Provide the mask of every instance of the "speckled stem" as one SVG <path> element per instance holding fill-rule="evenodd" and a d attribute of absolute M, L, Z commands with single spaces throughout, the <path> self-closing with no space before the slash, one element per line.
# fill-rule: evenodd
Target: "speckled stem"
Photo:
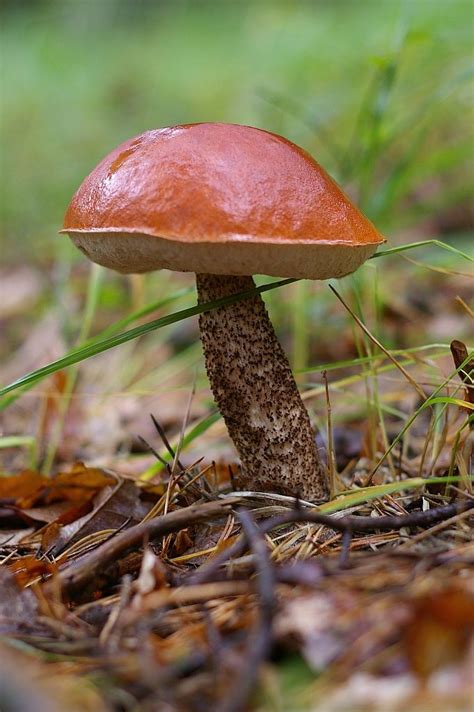
<path fill-rule="evenodd" d="M 242 469 L 239 485 L 260 491 L 270 491 L 300 496 L 305 499 L 319 502 L 328 497 L 328 481 L 326 468 L 319 458 L 309 417 L 301 399 L 287 359 L 278 341 L 260 294 L 235 304 L 201 314 L 199 322 L 207 370 L 214 397 L 241 459 Z M 232 294 L 250 290 L 255 286 L 252 277 L 222 276 L 200 274 L 196 275 L 199 303 L 210 301 Z"/>

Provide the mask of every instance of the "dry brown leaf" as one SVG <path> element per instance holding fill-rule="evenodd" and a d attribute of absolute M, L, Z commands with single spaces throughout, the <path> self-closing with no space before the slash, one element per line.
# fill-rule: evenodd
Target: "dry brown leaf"
<path fill-rule="evenodd" d="M 190 535 L 188 529 L 183 529 L 177 533 L 173 539 L 171 546 L 168 551 L 168 557 L 171 558 L 177 557 L 183 554 L 189 550 L 193 545 L 193 540 Z"/>
<path fill-rule="evenodd" d="M 469 643 L 470 635 L 474 634 L 474 597 L 467 591 L 460 589 L 449 588 L 443 591 L 436 592 L 420 599 L 416 603 L 412 618 L 404 631 L 403 642 L 406 653 L 413 670 L 422 677 L 426 677 L 439 668 L 457 662 L 465 656 Z"/>
<path fill-rule="evenodd" d="M 45 497 L 45 502 L 49 503 L 57 501 L 71 501 L 78 502 L 90 499 L 100 490 L 108 485 L 112 485 L 116 482 L 116 478 L 112 475 L 99 468 L 88 468 L 82 463 L 76 463 L 70 472 L 62 472 L 52 479 Z"/>
<path fill-rule="evenodd" d="M 76 463 L 70 472 L 63 472 L 52 478 L 48 478 L 35 471 L 25 470 L 17 475 L 0 478 L 0 499 L 9 504 L 13 504 L 22 509 L 31 509 L 34 505 L 49 504 L 54 502 L 73 501 L 78 502 L 90 499 L 102 488 L 113 483 L 116 479 L 111 475 L 98 468 L 88 468 L 82 463 Z"/>
<path fill-rule="evenodd" d="M 68 502 L 57 502 L 55 503 L 42 506 L 23 509 L 23 513 L 29 516 L 34 521 L 44 524 L 49 524 L 58 520 L 59 520 L 71 510 L 71 504 Z"/>
<path fill-rule="evenodd" d="M 30 470 L 25 470 L 16 475 L 5 477 L 0 477 L 0 500 L 7 500 L 20 506 L 17 500 L 27 500 L 35 494 L 43 487 L 47 484 L 49 480 L 36 471 Z"/>
<path fill-rule="evenodd" d="M 0 507 L 0 525 L 1 529 L 21 529 L 28 528 L 35 524 L 35 520 L 22 510 L 14 505 L 4 505 Z"/>

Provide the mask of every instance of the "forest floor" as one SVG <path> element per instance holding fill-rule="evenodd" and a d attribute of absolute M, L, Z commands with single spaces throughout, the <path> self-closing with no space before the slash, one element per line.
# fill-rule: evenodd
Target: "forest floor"
<path fill-rule="evenodd" d="M 165 338 L 156 332 L 33 383 L 32 388 L 3 397 L 0 493 L 0 697 L 6 710 L 212 710 L 228 712 L 249 709 L 265 712 L 465 711 L 471 709 L 474 606 L 472 583 L 472 453 L 473 363 L 463 346 L 471 324 L 469 267 L 457 256 L 434 248 L 422 267 L 396 255 L 380 268 L 384 279 L 376 307 L 363 310 L 369 334 L 359 331 L 355 296 L 370 292 L 372 281 L 340 288 L 355 310 L 342 318 L 340 303 L 326 295 L 326 340 L 308 337 L 297 377 L 305 400 L 320 429 L 319 443 L 332 473 L 333 499 L 320 507 L 287 497 L 232 489 L 238 462 L 207 389 L 194 322 L 180 321 Z M 2 381 L 4 385 L 65 352 L 68 346 L 50 295 L 50 272 L 22 265 L 5 270 L 0 315 L 4 335 Z M 296 285 L 272 292 L 269 301 L 285 340 L 294 304 L 312 304 L 320 288 Z M 74 267 L 67 280 L 71 314 L 80 313 L 86 300 L 83 267 Z M 122 280 L 119 284 L 143 307 L 146 285 Z M 114 307 L 96 308 L 94 332 L 108 327 Z M 183 299 L 193 299 L 190 279 L 168 276 Z M 374 341 L 376 311 L 381 341 L 392 345 L 384 352 Z"/>

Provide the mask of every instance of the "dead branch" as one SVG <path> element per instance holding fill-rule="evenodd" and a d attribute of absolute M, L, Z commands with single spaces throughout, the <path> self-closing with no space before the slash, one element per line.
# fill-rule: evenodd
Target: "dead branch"
<path fill-rule="evenodd" d="M 239 501 L 235 498 L 193 505 L 150 520 L 131 527 L 111 539 L 77 563 L 73 563 L 66 569 L 59 573 L 59 581 L 63 592 L 69 594 L 83 587 L 93 580 L 106 566 L 118 558 L 123 556 L 128 549 L 140 543 L 146 538 L 151 539 L 174 532 L 191 525 L 221 517 L 225 514 Z"/>
<path fill-rule="evenodd" d="M 278 527 L 293 523 L 310 523 L 319 524 L 338 531 L 349 533 L 347 537 L 355 532 L 366 532 L 399 530 L 403 528 L 428 528 L 441 521 L 448 519 L 474 507 L 474 500 L 467 500 L 423 511 L 410 513 L 406 515 L 388 515 L 376 517 L 364 516 L 347 516 L 339 518 L 299 508 L 292 509 L 268 520 L 261 525 L 260 530 L 263 535 Z M 202 583 L 213 577 L 222 564 L 226 563 L 229 559 L 242 556 L 249 546 L 248 538 L 244 532 L 242 537 L 191 576 L 190 580 L 193 584 Z"/>

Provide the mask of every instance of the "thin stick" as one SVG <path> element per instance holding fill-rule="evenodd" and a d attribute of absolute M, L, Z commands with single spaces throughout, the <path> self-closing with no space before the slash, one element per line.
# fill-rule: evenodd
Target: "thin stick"
<path fill-rule="evenodd" d="M 191 392 L 189 396 L 187 405 L 185 413 L 183 420 L 178 442 L 176 448 L 176 450 L 171 469 L 172 474 L 175 474 L 176 464 L 181 470 L 185 469 L 179 460 L 179 454 L 181 450 L 184 438 L 190 415 L 191 408 L 196 389 L 196 379 L 195 377 L 193 384 Z"/>
<path fill-rule="evenodd" d="M 272 642 L 272 624 L 276 601 L 275 593 L 276 577 L 270 558 L 268 548 L 262 531 L 256 524 L 251 513 L 242 509 L 238 514 L 244 532 L 256 561 L 257 579 L 257 590 L 259 605 L 259 616 L 250 633 L 242 657 L 242 661 L 230 689 L 226 694 L 225 700 L 217 703 L 216 712 L 240 712 L 245 709 L 249 697 L 255 684 L 260 666 L 267 657 L 270 651 Z"/>
<path fill-rule="evenodd" d="M 440 531 L 449 526 L 468 517 L 469 515 L 469 510 L 473 507 L 469 507 L 440 522 L 434 526 L 420 533 L 408 541 L 404 542 L 399 548 L 404 550 L 410 547 L 411 545 L 436 534 Z"/>
<path fill-rule="evenodd" d="M 326 370 L 322 371 L 322 376 L 325 386 L 327 417 L 327 462 L 329 478 L 330 499 L 334 498 L 336 494 L 336 469 L 334 451 L 334 444 L 331 407 L 328 379 Z"/>
<path fill-rule="evenodd" d="M 352 532 L 350 529 L 346 529 L 343 534 L 341 550 L 339 558 L 339 568 L 343 569 L 347 567 L 352 539 Z"/>

